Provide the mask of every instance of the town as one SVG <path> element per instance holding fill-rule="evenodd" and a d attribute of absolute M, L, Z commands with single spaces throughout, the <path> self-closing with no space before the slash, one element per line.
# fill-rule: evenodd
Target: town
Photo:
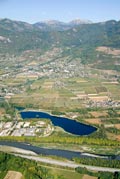
<path fill-rule="evenodd" d="M 28 51 L 24 53 L 19 57 L 12 55 L 13 56 L 7 55 L 1 55 L 0 62 L 1 62 L 0 73 L 1 71 L 0 82 L 0 101 L 5 100 L 10 101 L 14 103 L 18 97 L 26 99 L 28 95 L 37 94 L 42 102 L 43 98 L 43 90 L 50 94 L 50 99 L 52 96 L 50 91 L 54 91 L 58 94 L 57 96 L 63 95 L 63 91 L 67 90 L 66 91 L 66 98 L 70 92 L 69 100 L 75 101 L 79 101 L 80 103 L 84 104 L 84 107 L 120 107 L 119 94 L 119 72 L 113 71 L 109 71 L 92 69 L 89 65 L 83 65 L 80 58 L 73 59 L 73 57 L 69 55 L 63 55 L 63 48 L 57 48 L 53 47 L 51 50 L 46 52 L 42 54 L 39 50 L 33 51 Z M 73 89 L 72 83 L 77 86 Z M 53 101 L 56 101 L 56 94 L 55 96 Z M 10 63 L 6 63 L 9 59 Z M 60 91 L 62 92 L 60 95 Z"/>

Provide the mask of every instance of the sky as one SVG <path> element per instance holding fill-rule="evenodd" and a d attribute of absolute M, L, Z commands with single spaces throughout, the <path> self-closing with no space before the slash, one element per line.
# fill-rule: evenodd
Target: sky
<path fill-rule="evenodd" d="M 0 0 L 0 18 L 8 18 L 14 20 L 24 21 L 29 23 L 33 23 L 46 20 L 57 20 L 65 22 L 68 22 L 74 19 L 80 19 L 84 20 L 85 19 L 90 20 L 94 22 L 101 22 L 113 19 L 116 20 L 120 20 L 120 0 Z"/>

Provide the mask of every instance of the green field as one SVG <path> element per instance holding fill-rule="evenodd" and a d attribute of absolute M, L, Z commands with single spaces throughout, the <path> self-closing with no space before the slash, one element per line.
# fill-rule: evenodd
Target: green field
<path fill-rule="evenodd" d="M 70 170 L 60 169 L 54 168 L 56 169 L 53 168 L 51 169 L 50 169 L 52 174 L 56 176 L 57 175 L 58 175 L 62 178 L 59 179 L 74 179 L 72 178 L 77 179 L 82 179 L 83 175 L 78 173 L 73 170 L 74 171 Z"/>

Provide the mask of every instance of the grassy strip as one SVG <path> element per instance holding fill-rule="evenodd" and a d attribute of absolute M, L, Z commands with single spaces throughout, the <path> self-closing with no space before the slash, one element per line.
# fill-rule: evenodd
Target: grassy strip
<path fill-rule="evenodd" d="M 78 144 L 83 145 L 83 144 L 103 146 L 116 146 L 116 147 L 120 146 L 120 143 L 117 141 L 106 139 L 97 138 L 83 137 L 68 137 L 54 136 L 50 136 L 45 138 L 43 137 L 27 137 L 23 136 L 19 137 L 15 136 L 2 136 L 1 138 L 0 136 L 0 141 L 11 141 L 22 142 L 26 142 L 33 143 L 31 142 L 38 143 L 51 143 L 68 144 Z"/>
<path fill-rule="evenodd" d="M 74 158 L 74 161 L 77 163 L 87 165 L 96 166 L 103 167 L 116 168 L 120 168 L 120 160 L 116 160 L 114 159 L 108 160 L 101 158 Z"/>

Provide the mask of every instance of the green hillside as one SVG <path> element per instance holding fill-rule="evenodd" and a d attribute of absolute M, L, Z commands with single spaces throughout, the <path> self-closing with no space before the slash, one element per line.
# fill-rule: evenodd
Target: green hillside
<path fill-rule="evenodd" d="M 42 30 L 35 26 L 24 22 L 14 21 L 7 19 L 3 19 L 1 20 L 0 21 L 0 53 L 20 54 L 25 51 L 32 50 L 41 49 L 39 50 L 45 51 L 53 48 L 54 47 L 62 48 L 63 50 L 63 55 L 70 55 L 73 59 L 76 57 L 81 58 L 82 63 L 87 64 L 94 64 L 94 67 L 104 69 L 104 62 L 106 65 L 107 69 L 120 70 L 114 64 L 114 57 L 110 55 L 99 52 L 96 52 L 96 48 L 100 46 L 104 46 L 111 47 L 119 49 L 120 47 L 120 21 L 117 21 L 119 22 L 113 20 L 102 23 L 81 24 L 81 25 L 76 26 L 72 26 L 71 29 L 67 30 L 59 31 L 53 28 L 53 30 Z M 120 62 L 119 58 L 117 56 L 117 62 Z M 97 64 L 98 60 L 101 63 Z"/>

